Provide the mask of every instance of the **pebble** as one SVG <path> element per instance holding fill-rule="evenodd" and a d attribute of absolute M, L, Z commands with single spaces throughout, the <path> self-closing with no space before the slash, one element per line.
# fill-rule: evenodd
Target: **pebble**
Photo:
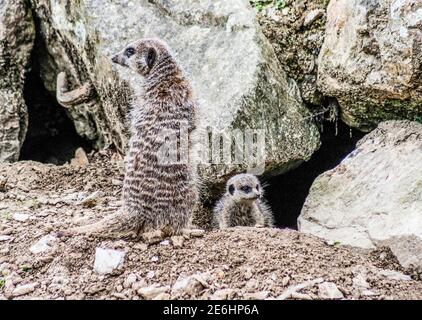
<path fill-rule="evenodd" d="M 22 285 L 18 286 L 14 289 L 12 293 L 13 297 L 16 297 L 28 294 L 34 291 L 35 289 L 38 285 L 38 283 L 29 283 L 31 284 Z"/>
<path fill-rule="evenodd" d="M 13 228 L 7 228 L 0 232 L 0 235 L 5 235 L 9 236 L 13 234 L 14 230 Z"/>
<path fill-rule="evenodd" d="M 125 253 L 124 251 L 115 250 L 109 249 L 97 248 L 95 253 L 94 270 L 96 272 L 99 274 L 109 274 L 111 273 L 122 265 L 124 261 Z"/>
<path fill-rule="evenodd" d="M 88 157 L 87 157 L 86 153 L 83 148 L 78 148 L 75 152 L 75 157 L 71 160 L 71 164 L 72 166 L 81 167 L 87 166 L 89 163 Z"/>
<path fill-rule="evenodd" d="M 379 273 L 379 275 L 386 278 L 391 280 L 404 281 L 411 281 L 412 279 L 411 277 L 400 272 L 393 270 L 381 270 Z"/>
<path fill-rule="evenodd" d="M 363 274 L 357 274 L 353 279 L 353 286 L 354 286 L 360 289 L 369 289 L 370 287 L 370 286 L 365 277 Z"/>
<path fill-rule="evenodd" d="M 291 294 L 291 298 L 293 299 L 300 300 L 313 300 L 313 299 L 310 295 L 306 294 L 298 293 L 299 292 L 295 292 Z"/>
<path fill-rule="evenodd" d="M 310 11 L 305 17 L 303 25 L 305 26 L 305 27 L 310 25 L 319 18 L 323 16 L 324 12 L 322 9 L 315 9 L 311 11 Z"/>
<path fill-rule="evenodd" d="M 171 241 L 174 248 L 182 248 L 184 244 L 184 242 L 185 240 L 183 236 L 173 236 L 172 238 L 171 236 Z"/>
<path fill-rule="evenodd" d="M 98 191 L 95 191 L 95 192 L 91 194 L 87 197 L 81 201 L 81 203 L 84 207 L 91 208 L 96 206 L 100 197 L 102 196 L 102 192 Z"/>
<path fill-rule="evenodd" d="M 246 300 L 263 300 L 267 299 L 270 293 L 269 291 L 259 291 L 261 292 L 248 293 L 244 294 L 243 298 Z"/>
<path fill-rule="evenodd" d="M 244 278 L 247 280 L 251 279 L 253 276 L 252 268 L 247 268 L 247 269 L 244 275 Z"/>
<path fill-rule="evenodd" d="M 283 278 L 282 281 L 282 286 L 286 287 L 289 283 L 290 282 L 290 278 L 291 277 L 287 276 Z"/>
<path fill-rule="evenodd" d="M 12 240 L 13 238 L 13 237 L 6 235 L 0 235 L 0 242 Z"/>
<path fill-rule="evenodd" d="M 322 299 L 328 299 L 332 300 L 337 299 L 343 299 L 344 297 L 343 293 L 339 290 L 335 283 L 329 282 L 325 282 L 318 285 L 319 297 Z"/>
<path fill-rule="evenodd" d="M 123 284 L 123 287 L 127 289 L 132 287 L 132 286 L 135 282 L 136 284 L 137 278 L 136 274 L 133 274 L 133 273 L 129 275 L 126 279 Z"/>
<path fill-rule="evenodd" d="M 170 290 L 170 287 L 168 286 L 161 286 L 157 284 L 154 284 L 154 285 L 147 287 L 141 288 L 138 290 L 138 294 L 147 300 L 151 300 L 164 293 Z"/>
<path fill-rule="evenodd" d="M 185 295 L 191 296 L 195 296 L 199 294 L 203 291 L 205 287 L 204 284 L 204 280 L 199 279 L 203 276 L 201 275 L 194 275 L 192 276 L 185 277 L 179 276 L 179 277 L 173 286 L 171 293 L 172 297 L 179 297 Z M 206 281 L 205 284 L 206 286 Z"/>
<path fill-rule="evenodd" d="M 51 250 L 51 246 L 50 245 L 56 241 L 57 241 L 57 238 L 51 235 L 47 235 L 43 237 L 37 242 L 32 246 L 29 249 L 31 253 L 36 254 L 43 253 Z"/>
<path fill-rule="evenodd" d="M 138 243 L 134 245 L 133 248 L 133 249 L 137 250 L 144 251 L 148 250 L 148 245 L 144 243 Z"/>
<path fill-rule="evenodd" d="M 152 300 L 170 300 L 171 297 L 170 294 L 169 294 L 165 292 L 160 294 L 159 294 Z"/>
<path fill-rule="evenodd" d="M 13 215 L 13 219 L 19 222 L 24 222 L 28 220 L 29 219 L 29 215 L 27 214 L 20 213 L 16 213 Z"/>
<path fill-rule="evenodd" d="M 170 245 L 170 241 L 169 240 L 165 240 L 161 242 L 160 245 L 165 246 L 169 246 Z"/>
<path fill-rule="evenodd" d="M 224 289 L 221 289 L 214 292 L 210 298 L 212 300 L 224 300 L 233 299 L 235 292 L 235 290 L 228 288 Z"/>
<path fill-rule="evenodd" d="M 123 181 L 116 179 L 112 179 L 112 185 L 115 186 L 121 186 L 123 185 Z"/>

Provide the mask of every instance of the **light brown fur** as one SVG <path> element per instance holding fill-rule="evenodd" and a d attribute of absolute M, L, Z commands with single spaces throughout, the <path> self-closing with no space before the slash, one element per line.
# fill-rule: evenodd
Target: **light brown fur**
<path fill-rule="evenodd" d="M 273 227 L 273 216 L 271 210 L 262 198 L 264 191 L 257 177 L 249 174 L 240 174 L 233 177 L 227 182 L 226 191 L 224 195 L 218 202 L 214 209 L 214 226 L 221 229 L 238 226 L 261 227 Z"/>
<path fill-rule="evenodd" d="M 194 208 L 198 200 L 198 191 L 196 181 L 196 168 L 193 155 L 196 140 L 197 106 L 192 96 L 192 89 L 181 68 L 167 45 L 158 39 L 141 39 L 130 44 L 119 53 L 112 58 L 113 62 L 133 70 L 146 79 L 143 84 L 144 94 L 135 100 L 131 112 L 131 137 L 126 161 L 125 176 L 123 190 L 123 206 L 120 212 L 85 230 L 97 233 L 108 232 L 120 234 L 127 232 L 138 234 L 148 232 L 159 231 L 165 236 L 180 234 L 188 225 Z M 184 150 L 180 144 L 179 154 L 177 148 L 170 147 L 165 154 L 175 157 L 176 161 L 163 162 L 163 148 L 169 135 L 181 142 L 185 132 L 188 139 L 188 150 Z M 186 158 L 182 158 L 185 151 Z"/>

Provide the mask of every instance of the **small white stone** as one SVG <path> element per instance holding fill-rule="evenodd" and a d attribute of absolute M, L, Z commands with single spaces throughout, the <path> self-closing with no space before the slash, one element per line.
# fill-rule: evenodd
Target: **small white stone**
<path fill-rule="evenodd" d="M 190 276 L 187 277 L 179 276 L 171 291 L 172 297 L 177 297 L 181 296 L 185 294 L 189 296 L 194 296 L 200 294 L 208 285 L 206 279 L 210 276 L 207 274 L 199 274 Z"/>
<path fill-rule="evenodd" d="M 51 235 L 47 235 L 43 237 L 37 242 L 29 249 L 31 253 L 36 254 L 42 253 L 51 250 L 51 246 L 50 245 L 57 240 L 57 238 Z"/>
<path fill-rule="evenodd" d="M 116 179 L 112 179 L 112 184 L 115 186 L 121 186 L 123 185 L 123 181 Z"/>
<path fill-rule="evenodd" d="M 161 293 L 156 296 L 153 300 L 170 300 L 171 297 L 170 294 L 169 294 L 165 292 L 163 293 Z"/>
<path fill-rule="evenodd" d="M 81 204 L 86 207 L 91 208 L 97 205 L 98 201 L 98 199 L 102 196 L 102 192 L 98 191 L 95 191 L 87 197 L 81 201 Z"/>
<path fill-rule="evenodd" d="M 289 283 L 290 282 L 290 278 L 291 277 L 287 276 L 283 278 L 282 281 L 282 286 L 286 287 Z"/>
<path fill-rule="evenodd" d="M 132 287 L 132 286 L 137 280 L 137 276 L 133 273 L 129 275 L 126 279 L 123 284 L 123 287 L 127 289 Z"/>
<path fill-rule="evenodd" d="M 38 283 L 30 283 L 32 284 L 21 285 L 15 288 L 13 291 L 12 295 L 15 297 L 21 296 L 33 292 L 38 285 Z"/>
<path fill-rule="evenodd" d="M 29 215 L 27 214 L 20 213 L 16 213 L 13 215 L 13 219 L 20 222 L 24 222 L 28 220 L 29 219 Z"/>
<path fill-rule="evenodd" d="M 89 160 L 83 148 L 78 148 L 75 152 L 75 156 L 71 161 L 71 165 L 74 166 L 79 167 L 83 167 L 89 164 Z"/>
<path fill-rule="evenodd" d="M 177 248 L 181 248 L 183 247 L 184 241 L 185 241 L 183 236 L 174 236 L 170 238 L 172 239 L 171 240 L 173 247 Z"/>
<path fill-rule="evenodd" d="M 259 291 L 261 292 L 248 293 L 244 294 L 244 299 L 247 300 L 263 300 L 267 299 L 270 293 L 268 292 L 270 291 Z"/>
<path fill-rule="evenodd" d="M 303 25 L 305 26 L 309 26 L 311 24 L 319 18 L 323 16 L 324 12 L 322 9 L 315 9 L 311 11 L 306 15 Z"/>
<path fill-rule="evenodd" d="M 144 299 L 149 300 L 155 299 L 158 296 L 170 290 L 169 286 L 159 286 L 158 284 L 154 284 L 154 285 L 147 287 L 142 288 L 138 290 L 138 294 L 141 295 Z"/>
<path fill-rule="evenodd" d="M 116 269 L 123 264 L 124 260 L 125 252 L 117 250 L 98 248 L 96 250 L 94 266 L 94 271 L 100 274 L 107 274 L 112 273 Z"/>
<path fill-rule="evenodd" d="M 319 295 L 320 298 L 325 299 L 332 299 L 330 300 L 337 299 L 343 299 L 344 297 L 343 293 L 338 289 L 335 283 L 329 282 L 325 282 L 318 285 Z"/>
<path fill-rule="evenodd" d="M 214 292 L 210 299 L 213 300 L 225 300 L 232 299 L 233 296 L 235 291 L 233 289 L 227 288 L 226 289 L 216 290 L 218 291 Z"/>
<path fill-rule="evenodd" d="M 0 242 L 4 241 L 8 241 L 13 239 L 13 237 L 6 235 L 0 235 Z"/>
<path fill-rule="evenodd" d="M 391 280 L 404 281 L 409 281 L 413 279 L 409 276 L 397 271 L 391 270 L 382 270 L 378 273 L 382 276 L 386 278 Z"/>
<path fill-rule="evenodd" d="M 365 277 L 363 274 L 357 274 L 353 279 L 353 286 L 354 286 L 360 289 L 369 289 L 370 287 L 370 286 Z"/>
<path fill-rule="evenodd" d="M 253 276 L 252 268 L 247 268 L 247 269 L 244 275 L 245 279 L 248 280 L 252 278 Z"/>

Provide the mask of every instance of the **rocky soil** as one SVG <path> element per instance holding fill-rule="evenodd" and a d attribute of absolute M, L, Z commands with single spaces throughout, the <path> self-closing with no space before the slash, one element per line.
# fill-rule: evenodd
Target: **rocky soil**
<path fill-rule="evenodd" d="M 203 237 L 188 239 L 177 237 L 150 245 L 137 241 L 125 239 L 101 239 L 85 236 L 63 237 L 56 232 L 97 219 L 116 210 L 119 206 L 122 176 L 122 159 L 111 152 L 98 153 L 87 158 L 79 151 L 78 157 L 69 164 L 59 167 L 26 162 L 0 166 L 0 299 L 256 299 L 422 299 L 422 282 L 407 277 L 389 250 L 361 251 L 335 243 L 331 243 L 291 230 L 239 228 L 208 232 Z"/>

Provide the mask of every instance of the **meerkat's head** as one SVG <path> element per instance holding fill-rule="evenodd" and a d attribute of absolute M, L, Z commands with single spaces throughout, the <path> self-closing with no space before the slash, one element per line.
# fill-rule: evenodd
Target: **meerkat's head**
<path fill-rule="evenodd" d="M 159 61 L 172 56 L 171 51 L 166 43 L 158 39 L 145 38 L 133 42 L 127 46 L 112 58 L 112 62 L 128 68 L 136 72 L 142 76 L 147 77 L 153 68 L 157 63 Z"/>
<path fill-rule="evenodd" d="M 257 177 L 253 175 L 249 174 L 240 174 L 231 178 L 227 183 L 227 192 L 234 201 L 238 203 L 243 202 L 252 202 L 260 198 L 263 194 L 263 190 L 261 185 Z"/>

